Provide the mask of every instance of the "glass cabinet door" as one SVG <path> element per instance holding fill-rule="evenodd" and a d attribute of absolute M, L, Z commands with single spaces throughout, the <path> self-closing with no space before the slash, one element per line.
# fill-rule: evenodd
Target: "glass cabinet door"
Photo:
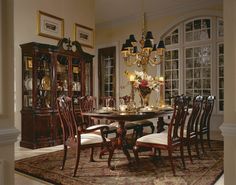
<path fill-rule="evenodd" d="M 51 78 L 52 80 L 51 61 L 51 55 L 47 53 L 38 53 L 36 59 L 36 78 L 34 83 L 35 83 L 36 88 L 35 94 L 36 92 L 36 100 L 35 98 L 36 107 L 43 108 L 51 108 L 51 97 L 52 83 Z"/>
<path fill-rule="evenodd" d="M 59 55 L 57 56 L 56 73 L 56 81 L 57 97 L 64 95 L 68 96 L 69 80 L 69 67 L 68 58 L 67 56 Z"/>
<path fill-rule="evenodd" d="M 24 107 L 28 108 L 32 107 L 33 99 L 32 99 L 33 81 L 33 61 L 32 57 L 28 56 L 24 56 L 23 59 L 23 66 L 22 64 L 23 70 L 23 104 L 22 102 L 23 106 Z"/>
<path fill-rule="evenodd" d="M 81 96 L 81 64 L 79 59 L 77 58 L 72 58 L 72 97 L 76 97 Z"/>
<path fill-rule="evenodd" d="M 92 73 L 92 69 L 93 65 L 92 67 L 92 62 L 85 62 L 84 71 L 85 69 L 85 95 L 91 95 L 93 94 L 92 83 L 92 79 L 93 75 Z"/>

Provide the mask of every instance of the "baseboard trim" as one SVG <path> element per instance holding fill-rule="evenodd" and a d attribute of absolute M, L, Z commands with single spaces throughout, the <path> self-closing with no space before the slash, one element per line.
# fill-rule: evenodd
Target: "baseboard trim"
<path fill-rule="evenodd" d="M 221 132 L 222 130 L 222 134 L 225 138 L 227 136 L 236 137 L 236 123 L 223 123 L 220 127 Z"/>
<path fill-rule="evenodd" d="M 15 128 L 2 128 L 4 129 L 0 129 L 0 145 L 12 144 L 16 142 L 17 140 L 17 138 L 20 132 Z"/>

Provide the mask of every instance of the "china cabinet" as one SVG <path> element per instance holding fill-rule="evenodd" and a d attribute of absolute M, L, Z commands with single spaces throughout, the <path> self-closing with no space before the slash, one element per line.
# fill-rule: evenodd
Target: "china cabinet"
<path fill-rule="evenodd" d="M 57 145 L 62 143 L 62 134 L 56 105 L 56 99 L 61 95 L 67 95 L 71 97 L 76 97 L 86 95 L 92 95 L 92 64 L 93 56 L 87 53 L 83 52 L 79 43 L 75 41 L 71 43 L 70 39 L 63 38 L 65 39 L 60 40 L 57 46 L 32 42 L 20 45 L 22 50 L 22 108 L 21 112 L 22 132 L 22 138 L 20 144 L 21 146 L 34 149 L 35 148 L 45 147 Z"/>

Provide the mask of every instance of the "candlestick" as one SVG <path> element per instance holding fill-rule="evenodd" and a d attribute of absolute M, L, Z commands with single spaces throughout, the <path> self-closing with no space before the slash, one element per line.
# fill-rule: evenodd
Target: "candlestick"
<path fill-rule="evenodd" d="M 164 106 L 164 77 L 160 76 L 159 78 L 160 86 L 160 92 L 159 105 L 160 107 Z"/>

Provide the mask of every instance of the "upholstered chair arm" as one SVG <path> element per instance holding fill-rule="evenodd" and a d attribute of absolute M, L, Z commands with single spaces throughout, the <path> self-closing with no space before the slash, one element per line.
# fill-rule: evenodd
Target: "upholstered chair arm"
<path fill-rule="evenodd" d="M 97 130 L 100 130 L 100 133 L 104 143 L 105 144 L 107 140 L 106 140 L 104 132 L 104 130 L 109 130 L 109 127 L 106 125 L 95 125 L 88 127 L 85 131 L 84 129 L 84 133 L 89 133 L 93 132 Z"/>

